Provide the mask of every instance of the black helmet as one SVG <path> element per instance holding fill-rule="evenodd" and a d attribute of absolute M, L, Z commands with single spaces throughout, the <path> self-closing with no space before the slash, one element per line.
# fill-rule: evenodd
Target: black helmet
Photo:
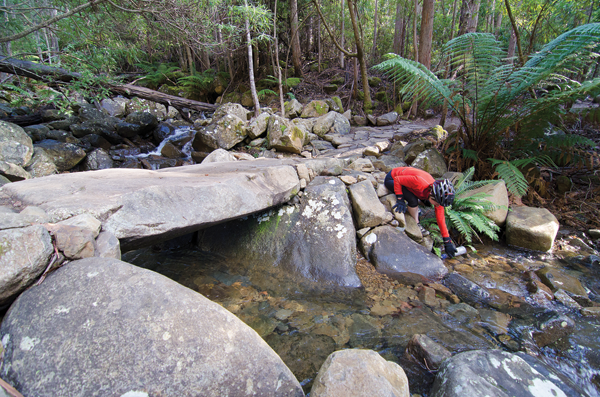
<path fill-rule="evenodd" d="M 431 194 L 437 203 L 444 207 L 450 206 L 453 202 L 455 197 L 455 190 L 453 185 L 447 178 L 442 180 L 437 180 L 433 183 L 432 190 Z"/>

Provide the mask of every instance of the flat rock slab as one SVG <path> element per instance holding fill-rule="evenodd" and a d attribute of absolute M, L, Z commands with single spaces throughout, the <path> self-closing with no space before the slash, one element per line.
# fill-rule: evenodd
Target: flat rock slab
<path fill-rule="evenodd" d="M 15 387 L 25 396 L 134 396 L 138 397 L 161 396 L 286 396 L 298 397 L 304 394 L 297 380 L 280 358 L 257 333 L 221 306 L 208 300 L 200 294 L 154 272 L 113 259 L 101 258 L 88 258 L 71 262 L 50 274 L 40 286 L 34 286 L 19 296 L 5 317 L 0 328 L 0 338 L 5 348 L 0 377 Z"/>
<path fill-rule="evenodd" d="M 54 223 L 86 212 L 101 221 L 103 230 L 111 231 L 121 242 L 122 251 L 127 251 L 179 236 L 212 225 L 245 216 L 286 202 L 300 190 L 300 183 L 292 160 L 260 160 L 202 164 L 165 169 L 156 171 L 136 169 L 112 169 L 48 176 L 4 185 L 0 191 L 15 206 L 35 205 L 45 210 Z"/>

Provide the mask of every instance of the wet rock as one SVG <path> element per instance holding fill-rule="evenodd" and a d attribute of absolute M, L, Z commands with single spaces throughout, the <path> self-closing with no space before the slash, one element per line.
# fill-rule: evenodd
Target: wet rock
<path fill-rule="evenodd" d="M 406 234 L 390 226 L 381 226 L 374 229 L 361 240 L 375 240 L 370 244 L 362 244 L 370 250 L 364 253 L 372 262 L 378 271 L 402 282 L 413 283 L 427 281 L 437 281 L 446 275 L 448 271 L 442 263 L 441 259 L 410 239 Z"/>
<path fill-rule="evenodd" d="M 482 324 L 482 326 L 495 335 L 507 334 L 509 325 L 512 318 L 510 315 L 500 312 L 494 310 L 484 309 L 480 309 L 479 312 Z"/>
<path fill-rule="evenodd" d="M 101 148 L 107 151 L 111 149 L 112 145 L 108 140 L 101 136 L 96 134 L 90 134 L 80 138 L 80 143 L 84 145 L 89 145 L 96 148 Z"/>
<path fill-rule="evenodd" d="M 103 149 L 98 148 L 87 154 L 83 162 L 83 170 L 96 170 L 114 168 L 114 163 L 110 155 Z"/>
<path fill-rule="evenodd" d="M 535 358 L 522 353 L 515 354 L 496 350 L 479 351 L 475 350 L 458 354 L 444 362 L 436 377 L 430 396 L 435 397 L 453 397 L 476 396 L 503 397 L 507 396 L 538 397 L 542 389 L 546 395 L 574 397 L 584 395 L 574 384 L 560 376 L 551 368 Z"/>
<path fill-rule="evenodd" d="M 477 306 L 478 305 L 486 304 L 491 300 L 491 296 L 488 290 L 474 283 L 463 276 L 456 273 L 450 273 L 441 282 L 450 289 L 463 301 L 469 304 Z"/>
<path fill-rule="evenodd" d="M 471 306 L 465 303 L 458 303 L 450 306 L 446 309 L 448 313 L 457 319 L 461 323 L 469 324 L 480 320 L 480 315 L 478 310 Z"/>
<path fill-rule="evenodd" d="M 583 316 L 590 317 L 600 317 L 600 307 L 586 307 L 581 309 L 581 313 Z"/>
<path fill-rule="evenodd" d="M 411 167 L 419 168 L 431 174 L 435 178 L 439 178 L 448 171 L 444 157 L 441 154 L 436 148 L 432 148 L 424 151 L 418 154 L 416 158 L 410 163 Z"/>
<path fill-rule="evenodd" d="M 329 105 L 325 101 L 319 100 L 313 100 L 303 107 L 302 112 L 300 115 L 301 118 L 317 118 L 326 114 L 329 112 Z"/>
<path fill-rule="evenodd" d="M 194 394 L 208 396 L 241 396 L 247 394 L 282 396 L 303 396 L 301 386 L 279 357 L 257 334 L 226 310 L 195 292 L 153 272 L 116 260 L 101 258 L 91 258 L 69 263 L 50 274 L 42 284 L 23 293 L 13 305 L 1 325 L 0 333 L 6 349 L 1 374 L 7 382 L 20 385 L 20 392 L 26 395 L 95 395 L 100 390 L 107 390 L 118 396 L 139 389 L 141 383 L 147 395 L 187 395 L 193 386 Z M 51 370 L 53 377 L 39 377 Z M 163 377 L 166 370 L 172 374 L 167 380 Z M 70 343 L 71 348 L 64 349 L 65 343 Z M 102 359 L 92 360 L 99 353 Z"/>
<path fill-rule="evenodd" d="M 138 125 L 140 126 L 139 134 L 142 134 L 151 132 L 157 127 L 159 123 L 158 119 L 156 115 L 145 111 L 137 111 L 128 114 L 125 119 L 125 122 Z"/>
<path fill-rule="evenodd" d="M 370 181 L 364 181 L 354 184 L 349 187 L 349 192 L 352 203 L 352 207 L 354 211 L 354 216 L 359 228 L 372 227 L 382 224 L 386 217 L 385 207 L 380 203 L 374 188 Z"/>
<path fill-rule="evenodd" d="M 33 144 L 31 139 L 23 129 L 23 128 L 17 125 L 0 120 L 0 161 L 14 164 L 20 167 L 24 167 L 28 165 L 32 158 L 33 154 Z"/>
<path fill-rule="evenodd" d="M 579 280 L 576 278 L 559 269 L 549 267 L 545 267 L 536 271 L 536 275 L 540 278 L 542 282 L 554 292 L 560 289 L 567 291 L 572 294 L 585 297 L 587 296 L 587 292 Z"/>
<path fill-rule="evenodd" d="M 568 293 L 561 289 L 559 289 L 554 293 L 554 297 L 560 302 L 567 307 L 571 309 L 577 310 L 581 309 L 581 305 L 571 297 Z"/>
<path fill-rule="evenodd" d="M 373 350 L 347 349 L 332 353 L 322 365 L 313 384 L 310 395 L 316 397 L 335 397 L 339 396 L 356 397 L 368 395 L 374 397 L 385 396 L 410 397 L 408 380 L 404 371 L 398 364 L 386 360 Z"/>
<path fill-rule="evenodd" d="M 116 132 L 122 137 L 126 138 L 131 139 L 143 132 L 145 128 L 138 124 L 123 121 L 116 123 L 115 128 Z"/>
<path fill-rule="evenodd" d="M 38 142 L 34 145 L 36 149 L 44 152 L 56 167 L 59 172 L 68 171 L 84 159 L 86 154 L 82 149 L 75 145 L 68 143 L 64 143 L 52 140 L 46 140 Z"/>
<path fill-rule="evenodd" d="M 448 350 L 427 336 L 420 334 L 415 334 L 411 339 L 408 344 L 404 354 L 407 358 L 430 370 L 434 371 L 438 369 L 445 360 L 450 358 L 452 355 Z"/>
<path fill-rule="evenodd" d="M 553 343 L 564 337 L 565 337 L 573 333 L 575 329 L 575 322 L 570 318 L 561 314 L 549 314 L 540 319 L 537 325 L 538 330 L 531 333 L 534 340 L 539 347 L 543 347 Z"/>
<path fill-rule="evenodd" d="M 559 228 L 559 224 L 555 216 L 546 209 L 521 206 L 514 207 L 508 214 L 506 222 L 506 239 L 508 244 L 523 248 L 542 251 L 547 251 L 551 250 Z"/>
<path fill-rule="evenodd" d="M 7 304 L 18 294 L 24 290 L 40 276 L 46 267 L 53 252 L 51 237 L 44 227 L 37 225 L 0 231 L 0 306 Z"/>
<path fill-rule="evenodd" d="M 31 137 L 33 141 L 40 141 L 44 139 L 48 138 L 48 134 L 50 131 L 49 127 L 45 125 L 30 125 L 32 126 L 27 126 L 22 129 L 26 132 L 25 133 Z"/>

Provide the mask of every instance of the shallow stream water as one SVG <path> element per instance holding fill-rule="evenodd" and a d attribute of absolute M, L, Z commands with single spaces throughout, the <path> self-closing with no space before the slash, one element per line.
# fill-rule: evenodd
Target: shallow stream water
<path fill-rule="evenodd" d="M 594 262 L 594 250 L 583 250 L 564 232 L 565 242 L 555 244 L 560 248 L 554 255 L 520 251 L 497 244 L 477 247 L 477 252 L 444 261 L 449 268 L 483 287 L 511 294 L 522 302 L 509 299 L 498 309 L 474 303 L 469 305 L 439 293 L 428 301 L 421 293 L 423 286 L 403 285 L 378 274 L 367 261 L 359 258 L 357 271 L 365 287 L 349 291 L 326 291 L 302 290 L 302 285 L 290 281 L 271 263 L 250 267 L 192 248 L 164 249 L 148 248 L 123 254 L 123 260 L 160 273 L 222 305 L 255 330 L 280 356 L 308 392 L 321 365 L 331 352 L 347 348 L 362 348 L 375 350 L 385 358 L 401 365 L 409 378 L 411 394 L 428 395 L 436 373 L 404 354 L 406 346 L 413 334 L 425 334 L 448 349 L 453 354 L 468 350 L 497 348 L 507 351 L 524 351 L 536 356 L 560 371 L 580 386 L 590 396 L 600 396 L 600 317 L 587 317 L 555 300 L 550 301 L 530 293 L 523 274 L 546 266 L 558 269 L 579 279 L 587 289 L 589 298 L 584 304 L 593 305 L 600 301 L 600 264 Z M 541 317 L 551 312 L 565 314 L 577 324 L 572 334 L 541 349 L 530 338 Z"/>

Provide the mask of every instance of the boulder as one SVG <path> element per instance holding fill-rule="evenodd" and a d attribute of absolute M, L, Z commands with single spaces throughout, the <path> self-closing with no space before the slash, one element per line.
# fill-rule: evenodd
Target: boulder
<path fill-rule="evenodd" d="M 268 147 L 269 149 L 274 148 L 279 151 L 288 152 L 299 154 L 301 153 L 304 145 L 305 137 L 304 131 L 287 119 L 276 115 L 270 116 L 267 133 Z"/>
<path fill-rule="evenodd" d="M 67 171 L 74 167 L 86 157 L 86 154 L 84 150 L 77 146 L 69 143 L 64 143 L 49 139 L 38 142 L 34 145 L 37 151 L 43 151 L 54 164 L 59 172 Z"/>
<path fill-rule="evenodd" d="M 302 112 L 303 107 L 301 103 L 297 100 L 295 99 L 290 100 L 292 101 L 286 102 L 284 104 L 284 114 L 286 118 L 288 118 L 292 119 L 298 117 L 299 117 Z"/>
<path fill-rule="evenodd" d="M 486 216 L 498 226 L 502 226 L 505 224 L 508 213 L 508 209 L 509 203 L 508 198 L 508 194 L 504 180 L 496 181 L 475 189 L 466 191 L 459 197 L 462 198 L 470 197 L 477 194 L 483 194 L 488 196 L 484 198 L 498 207 L 496 210 L 486 213 Z"/>
<path fill-rule="evenodd" d="M 158 120 L 164 120 L 167 116 L 167 108 L 163 104 L 148 100 L 135 97 L 137 98 L 133 98 L 127 102 L 127 118 L 130 114 L 139 113 L 145 113 L 152 116 L 158 123 Z"/>
<path fill-rule="evenodd" d="M 0 307 L 5 305 L 34 282 L 42 273 L 45 269 L 53 252 L 54 252 L 50 235 L 42 225 L 31 226 L 0 231 Z"/>
<path fill-rule="evenodd" d="M 30 176 L 34 178 L 56 174 L 59 172 L 56 165 L 52 160 L 52 157 L 46 153 L 46 151 L 42 149 L 34 149 L 34 154 L 33 159 L 27 170 L 29 172 Z"/>
<path fill-rule="evenodd" d="M 393 111 L 385 114 L 376 118 L 376 125 L 379 126 L 386 126 L 394 124 L 397 122 L 399 116 L 397 112 Z"/>
<path fill-rule="evenodd" d="M 94 252 L 95 250 L 95 256 L 105 258 L 111 258 L 119 260 L 121 259 L 121 252 L 120 245 L 119 241 L 114 234 L 108 231 L 102 231 L 98 236 L 95 241 Z"/>
<path fill-rule="evenodd" d="M 508 213 L 506 221 L 506 240 L 508 244 L 519 247 L 533 250 L 544 251 L 550 251 L 552 247 L 559 228 L 559 223 L 555 216 L 546 209 L 522 206 L 515 207 Z"/>
<path fill-rule="evenodd" d="M 210 153 L 207 157 L 202 160 L 202 163 L 220 162 L 229 161 L 237 161 L 237 158 L 230 152 L 226 150 L 222 149 L 217 149 Z"/>
<path fill-rule="evenodd" d="M 27 166 L 31 160 L 34 152 L 31 138 L 27 134 L 20 126 L 0 120 L 0 161 L 14 164 L 21 167 Z"/>
<path fill-rule="evenodd" d="M 453 397 L 476 396 L 503 397 L 509 396 L 532 397 L 543 395 L 554 396 L 567 396 L 572 397 L 585 395 L 583 391 L 541 361 L 532 356 L 520 352 L 515 354 L 497 350 L 475 350 L 460 353 L 445 361 L 437 375 L 430 394 L 431 397 Z"/>
<path fill-rule="evenodd" d="M 417 157 L 420 153 L 432 147 L 433 143 L 426 139 L 423 139 L 412 142 L 405 146 L 403 150 L 404 154 L 404 160 L 407 164 L 411 165 L 412 163 Z"/>
<path fill-rule="evenodd" d="M 403 369 L 398 364 L 386 360 L 373 350 L 353 349 L 348 349 L 331 353 L 321 367 L 313 384 L 310 395 L 314 397 L 359 397 L 363 396 L 382 397 L 392 396 L 397 397 L 410 397 L 408 379 Z"/>
<path fill-rule="evenodd" d="M 104 149 L 98 148 L 87 154 L 83 162 L 83 170 L 96 170 L 113 168 L 114 163 L 111 157 Z"/>
<path fill-rule="evenodd" d="M 299 283 L 320 288 L 329 287 L 357 287 L 361 285 L 355 271 L 356 261 L 356 234 L 349 202 L 344 185 L 337 177 L 316 177 L 308 185 L 298 207 L 289 205 L 257 214 L 251 217 L 212 227 L 203 232 L 200 241 L 200 248 L 205 251 L 226 256 L 255 272 L 260 272 L 264 276 L 268 274 L 281 281 L 282 288 L 294 288 Z"/>
<path fill-rule="evenodd" d="M 383 155 L 372 161 L 373 167 L 387 174 L 389 172 L 393 169 L 399 167 L 405 167 L 408 165 L 403 161 L 396 156 L 388 155 Z"/>
<path fill-rule="evenodd" d="M 248 120 L 248 112 L 241 104 L 237 103 L 226 103 L 219 106 L 215 111 L 212 118 L 214 122 L 228 115 L 233 115 L 237 117 L 241 120 L 245 122 Z"/>
<path fill-rule="evenodd" d="M 12 182 L 25 180 L 31 178 L 31 174 L 29 174 L 26 170 L 19 166 L 15 164 L 2 161 L 0 161 L 0 174 Z"/>
<path fill-rule="evenodd" d="M 425 281 L 436 281 L 442 279 L 448 272 L 441 259 L 409 238 L 406 234 L 391 226 L 381 226 L 374 229 L 361 240 L 370 242 L 367 244 L 363 243 L 364 255 L 369 258 L 379 272 L 404 282 L 414 284 Z"/>
<path fill-rule="evenodd" d="M 241 119 L 237 116 L 232 114 L 227 114 L 217 119 L 214 117 L 212 122 L 207 126 L 199 128 L 197 132 L 192 145 L 195 150 L 202 151 L 204 145 L 212 150 L 220 148 L 228 150 L 245 139 L 247 135 L 247 131 L 246 122 Z"/>
<path fill-rule="evenodd" d="M 532 331 L 532 337 L 533 339 L 539 347 L 544 347 L 553 343 L 564 337 L 566 337 L 575 331 L 575 322 L 570 318 L 563 314 L 551 313 L 537 319 L 537 330 Z"/>
<path fill-rule="evenodd" d="M 410 163 L 411 167 L 419 168 L 429 173 L 435 178 L 439 178 L 443 175 L 448 171 L 446 163 L 444 158 L 438 150 L 434 148 L 430 148 L 418 154 L 416 158 Z"/>
<path fill-rule="evenodd" d="M 376 192 L 371 182 L 366 180 L 349 186 L 349 192 L 352 203 L 352 207 L 354 211 L 354 215 L 359 229 L 366 227 L 373 227 L 378 226 L 386 220 L 386 210 L 379 200 Z"/>
<path fill-rule="evenodd" d="M 249 126 L 248 131 L 248 136 L 253 140 L 265 134 L 267 130 L 269 119 L 271 116 L 268 112 L 263 112 L 256 118 L 252 120 Z"/>
<path fill-rule="evenodd" d="M 409 342 L 405 351 L 405 357 L 422 366 L 424 365 L 429 370 L 434 371 L 438 369 L 444 361 L 452 356 L 452 355 L 446 348 L 434 341 L 426 335 L 422 334 L 415 334 Z"/>
<path fill-rule="evenodd" d="M 5 350 L 0 375 L 7 382 L 17 386 L 21 393 L 28 396 L 113 395 L 148 396 L 161 395 L 244 396 L 248 395 L 303 396 L 302 388 L 291 372 L 273 350 L 250 328 L 228 311 L 200 294 L 154 272 L 112 259 L 102 258 L 89 258 L 70 263 L 51 273 L 42 284 L 26 291 L 15 301 L 0 327 L 0 334 Z"/>
<path fill-rule="evenodd" d="M 116 97 L 112 98 L 107 98 L 103 99 L 100 103 L 100 107 L 104 112 L 110 116 L 117 117 L 124 117 L 127 113 L 127 105 L 129 101 L 128 99 L 121 97 Z"/>
<path fill-rule="evenodd" d="M 330 111 L 334 111 L 339 113 L 342 114 L 344 113 L 344 110 L 341 98 L 338 96 L 335 96 L 328 98 L 324 101 L 328 104 Z"/>
<path fill-rule="evenodd" d="M 303 107 L 300 117 L 305 118 L 317 118 L 324 115 L 329 112 L 329 105 L 325 101 L 321 100 L 313 100 Z"/>
<path fill-rule="evenodd" d="M 327 134 L 333 134 L 346 135 L 350 133 L 350 123 L 344 116 L 339 113 L 334 111 L 331 111 L 326 114 L 316 119 L 316 121 L 313 127 L 313 132 L 320 137 L 322 137 Z"/>

